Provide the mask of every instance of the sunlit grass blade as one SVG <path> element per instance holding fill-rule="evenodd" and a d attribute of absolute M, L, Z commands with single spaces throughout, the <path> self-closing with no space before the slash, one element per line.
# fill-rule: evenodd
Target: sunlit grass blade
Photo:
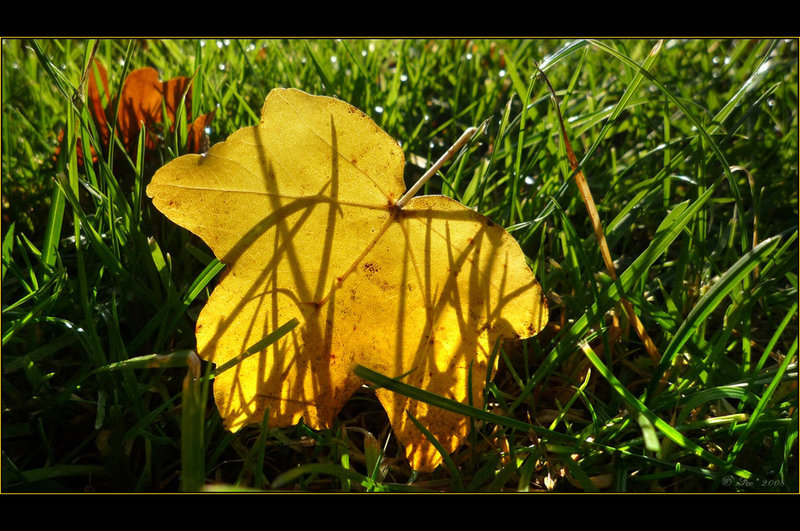
<path fill-rule="evenodd" d="M 710 463 L 738 476 L 747 479 L 752 475 L 749 471 L 737 468 L 732 466 L 684 436 L 678 431 L 660 418 L 627 390 L 608 368 L 602 362 L 588 345 L 584 344 L 582 348 L 583 352 L 599 372 L 632 410 L 639 414 L 675 443 Z"/>
<path fill-rule="evenodd" d="M 641 278 L 652 265 L 668 248 L 697 212 L 701 210 L 714 192 L 716 186 L 712 186 L 700 197 L 692 203 L 686 202 L 676 206 L 661 223 L 649 245 L 621 275 L 618 280 L 602 293 L 598 299 L 560 338 L 556 346 L 543 361 L 526 386 L 523 395 L 527 395 L 534 387 L 550 374 L 554 367 L 576 347 L 581 337 L 588 331 L 591 324 L 610 308 L 619 295 L 619 284 L 623 290 L 628 290 L 637 279 Z M 511 406 L 512 410 L 516 408 L 522 400 L 517 399 Z"/>
<path fill-rule="evenodd" d="M 791 363 L 796 361 L 796 356 L 798 349 L 798 339 L 796 336 L 789 350 L 784 357 L 778 369 L 764 393 L 759 400 L 750 417 L 745 428 L 735 443 L 728 456 L 728 462 L 733 463 L 743 446 L 747 437 L 751 436 L 754 428 L 760 420 L 762 415 L 769 404 L 779 384 L 783 381 L 783 377 Z"/>
<path fill-rule="evenodd" d="M 727 271 L 720 278 L 698 302 L 683 322 L 664 351 L 662 358 L 656 371 L 656 376 L 662 375 L 673 362 L 676 355 L 693 333 L 743 279 L 747 275 L 756 267 L 764 261 L 777 246 L 781 240 L 780 236 L 776 236 L 762 242 L 751 251 L 742 257 Z M 650 386 L 650 395 L 652 395 L 658 382 L 654 379 Z"/>
<path fill-rule="evenodd" d="M 500 425 L 526 433 L 533 432 L 539 436 L 552 439 L 554 445 L 563 444 L 559 447 L 564 451 L 568 448 L 576 451 L 581 448 L 589 448 L 604 449 L 613 453 L 615 450 L 604 445 L 585 440 L 580 440 L 573 436 L 554 431 L 510 417 L 499 415 L 443 397 L 419 388 L 405 384 L 399 381 L 359 365 L 352 371 L 358 376 L 381 387 L 422 402 L 472 418 Z"/>
<path fill-rule="evenodd" d="M 658 88 L 694 125 L 697 132 L 703 140 L 704 144 L 711 148 L 715 157 L 719 160 L 728 182 L 737 205 L 737 219 L 739 226 L 739 232 L 742 237 L 742 250 L 746 250 L 746 222 L 744 218 L 744 205 L 738 185 L 730 169 L 732 167 L 717 143 L 711 136 L 709 132 L 686 104 L 677 97 L 649 72 L 618 51 L 613 47 L 602 41 L 592 41 L 593 46 L 615 57 L 639 72 Z"/>
<path fill-rule="evenodd" d="M 271 484 L 271 489 L 280 489 L 285 486 L 306 475 L 326 475 L 336 477 L 343 481 L 351 481 L 357 484 L 370 484 L 371 480 L 365 476 L 351 469 L 347 469 L 339 465 L 324 463 L 313 463 L 299 466 L 280 475 Z"/>
<path fill-rule="evenodd" d="M 204 426 L 207 399 L 208 380 L 200 378 L 201 373 L 200 359 L 191 351 L 186 358 L 188 368 L 182 384 L 181 419 L 181 491 L 186 492 L 196 492 L 201 490 L 205 482 L 205 459 Z"/>
<path fill-rule="evenodd" d="M 169 354 L 153 354 L 131 358 L 121 361 L 108 364 L 94 370 L 94 373 L 120 370 L 125 368 L 136 369 L 162 369 L 180 367 L 187 367 L 189 364 L 189 358 L 193 355 L 197 355 L 191 350 L 181 350 L 172 352 Z"/>
<path fill-rule="evenodd" d="M 626 86 L 625 90 L 617 103 L 610 111 L 608 117 L 593 143 L 585 153 L 578 167 L 582 167 L 600 145 L 614 125 L 621 114 L 626 110 L 644 78 L 644 72 L 650 71 L 653 65 L 663 50 L 663 40 L 658 40 L 650 51 L 648 55 L 640 67 L 638 67 L 632 81 Z"/>
<path fill-rule="evenodd" d="M 759 360 L 753 370 L 753 374 L 759 374 L 762 370 L 773 349 L 782 335 L 787 326 L 792 319 L 797 316 L 798 303 L 796 300 L 788 311 L 783 319 L 776 329 L 772 337 L 763 351 Z"/>
<path fill-rule="evenodd" d="M 65 197 L 57 187 L 54 187 L 52 194 L 47 226 L 42 247 L 43 257 L 42 255 L 43 263 L 51 267 L 55 265 L 61 233 L 65 209 Z"/>

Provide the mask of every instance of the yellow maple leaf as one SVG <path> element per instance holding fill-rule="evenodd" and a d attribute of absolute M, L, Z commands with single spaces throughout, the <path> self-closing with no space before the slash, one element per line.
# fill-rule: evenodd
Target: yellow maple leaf
<path fill-rule="evenodd" d="M 198 355 L 218 366 L 234 358 L 293 317 L 301 323 L 288 335 L 215 378 L 214 396 L 225 425 L 230 430 L 261 421 L 267 409 L 271 426 L 289 426 L 302 420 L 312 428 L 328 428 L 345 402 L 364 382 L 352 373 L 357 364 L 390 376 L 404 375 L 404 382 L 461 402 L 480 404 L 492 347 L 499 338 L 525 338 L 536 334 L 547 320 L 547 304 L 517 242 L 502 227 L 452 199 L 441 196 L 417 196 L 399 208 L 396 204 L 405 192 L 403 150 L 363 112 L 342 101 L 289 89 L 274 89 L 265 100 L 260 125 L 240 129 L 202 155 L 184 155 L 159 169 L 146 193 L 168 218 L 201 237 L 228 269 L 199 316 L 196 328 Z M 468 419 L 385 390 L 375 391 L 414 470 L 431 471 L 441 462 L 441 456 L 408 417 L 409 412 L 451 453 L 467 435 Z M 472 389 L 468 389 L 468 372 L 472 371 Z"/>

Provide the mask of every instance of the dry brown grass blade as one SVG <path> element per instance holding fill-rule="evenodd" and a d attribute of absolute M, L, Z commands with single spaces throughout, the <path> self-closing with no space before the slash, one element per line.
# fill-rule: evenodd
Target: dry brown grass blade
<path fill-rule="evenodd" d="M 570 166 L 573 171 L 575 180 L 587 209 L 600 250 L 608 273 L 615 282 L 619 279 L 614 266 L 597 209 L 586 179 L 580 167 L 566 132 L 557 96 L 549 80 L 544 72 L 539 68 L 539 73 L 545 81 L 551 94 L 559 121 L 560 127 Z M 660 361 L 661 357 L 654 343 L 636 314 L 630 301 L 625 297 L 624 293 L 620 293 L 620 299 L 630 322 L 643 343 L 648 354 L 656 367 Z"/>

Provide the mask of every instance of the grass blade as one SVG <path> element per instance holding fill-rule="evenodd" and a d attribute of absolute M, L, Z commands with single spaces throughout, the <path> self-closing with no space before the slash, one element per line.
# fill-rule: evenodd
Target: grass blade
<path fill-rule="evenodd" d="M 749 479 L 752 475 L 749 471 L 743 470 L 733 466 L 712 454 L 684 436 L 677 430 L 661 419 L 634 396 L 622 384 L 597 356 L 588 344 L 583 344 L 582 350 L 592 364 L 607 381 L 629 407 L 638 414 L 642 416 L 672 441 L 695 455 L 703 458 L 708 462 L 742 478 Z"/>
<path fill-rule="evenodd" d="M 781 236 L 775 236 L 762 242 L 751 251 L 738 260 L 712 287 L 697 303 L 676 332 L 665 350 L 655 374 L 656 378 L 652 381 L 648 394 L 652 396 L 658 383 L 658 377 L 666 372 L 667 368 L 673 363 L 675 357 L 679 351 L 703 322 L 718 306 L 742 280 L 749 273 L 769 256 L 781 240 Z"/>

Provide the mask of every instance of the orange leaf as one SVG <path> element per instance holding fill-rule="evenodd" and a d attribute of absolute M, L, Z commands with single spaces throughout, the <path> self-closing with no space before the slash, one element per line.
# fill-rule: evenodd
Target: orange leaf
<path fill-rule="evenodd" d="M 169 132 L 174 133 L 181 100 L 185 97 L 186 120 L 191 119 L 191 86 L 189 78 L 181 76 L 162 82 L 155 69 L 147 67 L 132 71 L 125 79 L 120 94 L 116 133 L 129 155 L 133 158 L 137 155 L 138 139 L 141 127 L 145 127 L 147 131 L 145 147 L 148 156 L 159 146 L 167 123 Z M 95 59 L 88 74 L 87 105 L 97 128 L 102 146 L 107 149 L 110 143 L 111 131 L 110 119 L 113 115 L 116 102 L 110 99 L 107 70 Z M 196 117 L 193 123 L 189 124 L 186 146 L 187 153 L 201 153 L 206 149 L 205 130 L 214 118 L 213 112 Z M 78 160 L 82 163 L 81 146 L 78 144 L 79 154 Z M 92 148 L 92 161 L 97 162 L 97 156 Z M 59 141 L 64 137 L 61 131 Z M 166 118 L 162 113 L 166 109 Z"/>
<path fill-rule="evenodd" d="M 108 147 L 110 136 L 110 130 L 106 113 L 108 101 L 105 105 L 103 99 L 108 98 L 109 92 L 107 71 L 99 61 L 95 60 L 88 74 L 88 93 L 89 109 L 97 127 L 102 145 Z M 92 159 L 94 163 L 97 159 L 97 155 L 92 151 Z M 100 86 L 98 86 L 98 76 L 102 85 L 102 93 Z"/>

